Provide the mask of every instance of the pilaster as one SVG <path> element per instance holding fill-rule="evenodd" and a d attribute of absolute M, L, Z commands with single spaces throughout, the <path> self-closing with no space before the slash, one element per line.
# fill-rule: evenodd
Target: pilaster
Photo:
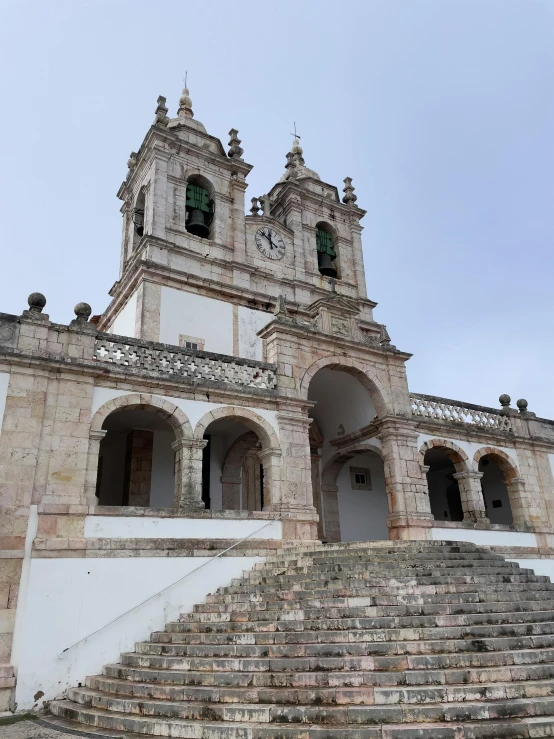
<path fill-rule="evenodd" d="M 193 514 L 205 510 L 205 506 L 202 499 L 202 468 L 203 450 L 208 442 L 203 439 L 189 439 L 181 438 L 172 443 L 172 447 L 176 454 L 175 465 L 175 472 L 176 482 L 174 508 L 180 513 Z"/>

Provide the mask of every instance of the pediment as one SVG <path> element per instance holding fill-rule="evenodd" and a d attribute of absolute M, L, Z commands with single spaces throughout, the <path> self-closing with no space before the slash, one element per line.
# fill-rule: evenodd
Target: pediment
<path fill-rule="evenodd" d="M 360 310 L 357 301 L 335 294 L 328 297 L 319 299 L 310 305 L 307 310 L 312 317 L 318 315 L 322 310 L 326 310 L 334 314 L 339 314 L 345 316 L 352 317 L 360 314 Z"/>

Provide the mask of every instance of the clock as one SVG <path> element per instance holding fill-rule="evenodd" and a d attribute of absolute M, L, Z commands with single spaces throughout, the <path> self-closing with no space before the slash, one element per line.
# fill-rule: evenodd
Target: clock
<path fill-rule="evenodd" d="M 261 227 L 256 233 L 255 238 L 257 247 L 262 254 L 269 259 L 276 260 L 283 258 L 285 251 L 285 244 L 282 238 L 276 231 L 269 227 Z"/>

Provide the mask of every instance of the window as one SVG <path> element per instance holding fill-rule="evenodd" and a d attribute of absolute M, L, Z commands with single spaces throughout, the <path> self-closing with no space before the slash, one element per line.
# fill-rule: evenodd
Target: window
<path fill-rule="evenodd" d="M 181 334 L 179 336 L 179 346 L 187 349 L 192 350 L 200 351 L 204 350 L 205 340 L 200 338 Z"/>
<path fill-rule="evenodd" d="M 325 276 L 336 278 L 338 274 L 335 262 L 337 255 L 334 246 L 334 241 L 332 233 L 328 229 L 325 224 L 318 224 L 316 227 L 316 247 L 318 262 L 318 269 L 320 273 Z"/>
<path fill-rule="evenodd" d="M 186 191 L 186 227 L 187 231 L 202 238 L 210 238 L 210 227 L 213 220 L 214 210 L 214 206 L 213 199 L 210 199 L 210 193 L 206 186 L 208 184 L 201 176 L 195 176 L 188 181 Z"/>
<path fill-rule="evenodd" d="M 372 490 L 370 468 L 350 467 L 351 486 L 352 490 Z"/>

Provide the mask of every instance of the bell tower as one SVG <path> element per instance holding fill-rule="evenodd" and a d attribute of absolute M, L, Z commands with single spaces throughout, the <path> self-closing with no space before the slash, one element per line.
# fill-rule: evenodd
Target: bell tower
<path fill-rule="evenodd" d="M 312 321 L 312 306 L 332 293 L 354 302 L 365 331 L 378 335 L 379 325 L 373 322 L 372 310 L 375 304 L 367 298 L 362 254 L 360 221 L 366 213 L 357 206 L 352 180 L 346 177 L 342 200 L 335 186 L 323 182 L 317 173 L 306 166 L 300 140 L 296 133 L 282 176 L 266 195 L 252 198 L 249 215 L 245 214 L 246 179 L 253 166 L 245 162 L 237 128 L 230 128 L 228 149 L 194 117 L 189 89 L 183 89 L 175 118 L 169 117 L 165 97 L 159 96 L 154 119 L 138 151 L 129 156 L 127 175 L 118 192 L 122 205 L 123 228 L 119 278 L 110 291 L 112 300 L 99 322 L 99 329 L 118 335 L 263 361 L 265 348 L 257 333 L 270 322 L 284 297 L 290 313 L 301 320 Z"/>

